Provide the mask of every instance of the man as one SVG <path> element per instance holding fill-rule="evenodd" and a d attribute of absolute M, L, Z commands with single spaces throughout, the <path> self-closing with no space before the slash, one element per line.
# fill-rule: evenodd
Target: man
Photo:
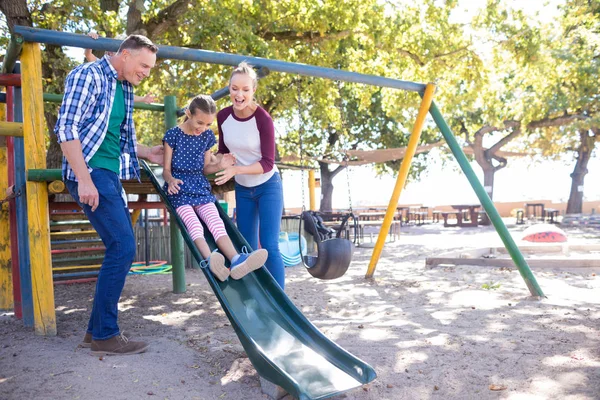
<path fill-rule="evenodd" d="M 98 233 L 106 248 L 105 257 L 98 276 L 92 312 L 82 346 L 91 348 L 93 355 L 124 355 L 144 352 L 148 346 L 145 342 L 130 340 L 121 333 L 117 324 L 118 304 L 127 274 L 135 257 L 135 243 L 133 229 L 120 179 L 139 179 L 138 156 L 162 164 L 163 153 L 162 146 L 148 147 L 137 144 L 133 123 L 133 87 L 147 77 L 156 60 L 157 47 L 146 37 L 132 34 L 123 41 L 116 55 L 77 67 L 68 75 L 65 86 L 65 94 L 54 131 L 63 152 L 63 178 L 70 193 L 83 209 L 92 225 Z"/>

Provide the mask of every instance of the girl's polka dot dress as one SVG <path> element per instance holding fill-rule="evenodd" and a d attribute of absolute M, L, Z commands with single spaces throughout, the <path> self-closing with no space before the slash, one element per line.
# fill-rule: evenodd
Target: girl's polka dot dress
<path fill-rule="evenodd" d="M 172 176 L 183 181 L 177 194 L 173 195 L 167 195 L 174 208 L 186 205 L 195 206 L 217 201 L 213 194 L 212 196 L 210 183 L 203 173 L 205 152 L 210 150 L 216 143 L 216 139 L 214 134 L 210 129 L 197 136 L 185 134 L 179 127 L 174 127 L 166 132 L 163 142 L 167 142 L 173 150 L 171 165 Z M 167 192 L 168 185 L 165 182 L 164 187 L 165 192 Z"/>

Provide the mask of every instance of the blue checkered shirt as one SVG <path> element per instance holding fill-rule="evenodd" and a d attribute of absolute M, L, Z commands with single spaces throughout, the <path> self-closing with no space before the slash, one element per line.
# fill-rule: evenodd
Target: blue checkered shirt
<path fill-rule="evenodd" d="M 65 85 L 65 93 L 54 131 L 59 143 L 75 140 L 81 141 L 84 160 L 87 164 L 98 150 L 105 137 L 112 108 L 117 84 L 117 72 L 109 62 L 107 56 L 95 62 L 83 64 L 71 71 L 67 77 Z M 139 166 L 136 151 L 137 144 L 132 115 L 133 111 L 133 86 L 125 80 L 122 82 L 126 111 L 125 121 L 121 124 L 120 153 L 120 179 L 139 179 Z M 63 179 L 77 181 L 76 177 L 65 157 L 63 157 L 62 170 Z M 88 171 L 92 171 L 88 164 Z"/>

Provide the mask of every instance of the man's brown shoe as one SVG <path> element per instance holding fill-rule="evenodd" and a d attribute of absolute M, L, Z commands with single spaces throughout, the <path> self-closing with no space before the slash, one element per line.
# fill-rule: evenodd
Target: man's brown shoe
<path fill-rule="evenodd" d="M 128 355 L 141 353 L 147 350 L 148 344 L 142 341 L 130 341 L 128 338 L 121 334 L 105 340 L 92 340 L 91 345 L 91 354 L 96 356 L 113 355 Z"/>
<path fill-rule="evenodd" d="M 79 345 L 80 348 L 89 348 L 91 347 L 92 339 L 92 334 L 87 332 L 86 332 L 82 341 Z M 126 337 L 128 336 L 124 330 L 121 334 Z"/>

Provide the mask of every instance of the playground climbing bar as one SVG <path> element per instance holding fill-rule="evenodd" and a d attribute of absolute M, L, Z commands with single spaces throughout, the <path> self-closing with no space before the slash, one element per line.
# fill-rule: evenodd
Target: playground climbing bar
<path fill-rule="evenodd" d="M 387 87 L 415 92 L 422 92 L 425 88 L 425 84 L 371 75 L 363 74 L 342 70 L 276 60 L 203 50 L 169 46 L 160 46 L 157 56 L 161 58 L 210 63 L 215 64 L 235 66 L 244 61 L 256 66 L 267 67 L 270 71 L 274 71 L 351 82 Z M 103 38 L 93 39 L 85 35 L 61 32 L 21 26 L 14 26 L 14 32 L 28 42 L 35 42 L 74 47 L 113 51 L 117 51 L 121 40 Z"/>

